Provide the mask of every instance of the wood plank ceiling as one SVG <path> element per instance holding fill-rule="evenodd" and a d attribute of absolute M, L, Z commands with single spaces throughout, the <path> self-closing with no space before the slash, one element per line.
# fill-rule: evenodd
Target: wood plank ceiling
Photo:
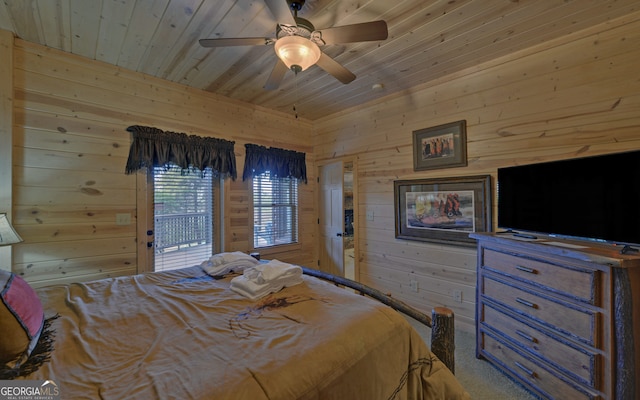
<path fill-rule="evenodd" d="M 289 71 L 277 90 L 267 91 L 263 87 L 277 59 L 271 45 L 216 48 L 204 48 L 197 43 L 200 38 L 275 37 L 276 20 L 262 0 L 2 0 L 0 4 L 0 28 L 11 31 L 19 38 L 90 58 L 283 112 L 291 113 L 295 103 L 301 117 L 313 120 L 443 76 L 500 56 L 638 11 L 640 3 L 636 0 L 308 0 L 298 15 L 311 21 L 317 29 L 385 19 L 389 32 L 388 40 L 323 46 L 322 50 L 354 73 L 357 80 L 344 85 L 315 65 L 296 76 Z M 382 90 L 372 90 L 375 84 L 382 84 Z"/>

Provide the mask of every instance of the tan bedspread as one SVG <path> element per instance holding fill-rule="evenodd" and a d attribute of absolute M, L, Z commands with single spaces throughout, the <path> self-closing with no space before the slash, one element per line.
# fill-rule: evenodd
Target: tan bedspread
<path fill-rule="evenodd" d="M 49 362 L 26 379 L 50 379 L 59 386 L 62 399 L 249 399 L 334 399 L 338 400 L 415 399 L 464 399 L 469 398 L 448 369 L 428 351 L 423 341 L 403 317 L 390 308 L 370 299 L 308 276 L 303 283 L 257 301 L 251 301 L 229 290 L 229 279 L 215 280 L 209 277 L 197 266 L 180 270 L 38 289 L 47 317 L 59 312 L 60 316 L 52 325 L 56 330 L 55 349 Z"/>

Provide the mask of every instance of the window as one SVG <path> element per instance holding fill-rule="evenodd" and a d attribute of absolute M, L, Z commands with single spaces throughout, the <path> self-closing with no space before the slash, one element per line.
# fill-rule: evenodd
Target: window
<path fill-rule="evenodd" d="M 298 239 L 298 181 L 294 178 L 271 178 L 269 171 L 253 177 L 253 220 L 254 224 L 253 243 L 253 248 L 260 248 L 278 245 L 297 243 Z"/>
<path fill-rule="evenodd" d="M 154 190 L 154 270 L 159 271 L 185 267 L 199 264 L 211 256 L 216 250 L 214 228 L 216 220 L 214 209 L 215 204 L 214 197 L 215 193 L 212 174 L 209 170 L 203 177 L 198 171 L 183 175 L 180 167 L 174 166 L 168 170 L 163 167 L 157 167 L 153 168 Z"/>

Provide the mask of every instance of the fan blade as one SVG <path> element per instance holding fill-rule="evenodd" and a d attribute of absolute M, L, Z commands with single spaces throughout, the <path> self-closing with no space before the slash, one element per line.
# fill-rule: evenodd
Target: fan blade
<path fill-rule="evenodd" d="M 249 38 L 226 38 L 204 39 L 199 40 L 200 45 L 204 47 L 215 47 L 238 46 L 268 45 L 274 42 L 274 40 L 270 38 L 258 37 L 251 37 Z"/>
<path fill-rule="evenodd" d="M 379 21 L 341 26 L 323 29 L 319 31 L 324 42 L 325 44 L 348 43 L 366 41 L 370 41 L 383 40 L 387 39 L 388 35 L 387 25 L 385 21 L 379 19 Z"/>
<path fill-rule="evenodd" d="M 323 52 L 322 51 L 320 58 L 316 64 L 321 68 L 344 84 L 347 84 L 353 81 L 356 77 L 353 73 L 344 67 L 332 58 Z"/>
<path fill-rule="evenodd" d="M 268 7 L 278 23 L 292 26 L 296 26 L 297 24 L 287 2 L 284 0 L 264 0 L 267 7 Z"/>
<path fill-rule="evenodd" d="M 278 59 L 267 81 L 264 86 L 264 89 L 269 90 L 274 90 L 278 88 L 286 73 L 289 70 L 282 60 L 278 58 Z"/>

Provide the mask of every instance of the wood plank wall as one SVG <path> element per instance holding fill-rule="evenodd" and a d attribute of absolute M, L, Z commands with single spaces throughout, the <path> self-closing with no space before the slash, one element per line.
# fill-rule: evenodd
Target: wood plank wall
<path fill-rule="evenodd" d="M 249 251 L 249 192 L 246 182 L 242 182 L 245 142 L 306 152 L 310 184 L 301 186 L 300 243 L 286 258 L 310 265 L 317 258 L 315 247 L 315 166 L 312 152 L 310 122 L 290 115 L 266 110 L 102 63 L 15 39 L 13 46 L 13 82 L 15 99 L 13 105 L 13 214 L 15 227 L 24 239 L 23 243 L 13 246 L 13 271 L 23 276 L 35 286 L 132 274 L 146 269 L 136 261 L 147 239 L 136 237 L 136 216 L 149 210 L 137 209 L 137 192 L 146 181 L 124 173 L 131 137 L 125 129 L 132 124 L 154 126 L 164 130 L 222 138 L 235 141 L 239 177 L 237 181 L 226 180 L 224 184 L 225 204 L 225 251 Z M 134 222 L 130 225 L 115 225 L 117 213 L 130 213 Z"/>
<path fill-rule="evenodd" d="M 12 129 L 13 83 L 12 79 L 2 79 L 1 77 L 12 77 L 13 55 L 13 35 L 7 31 L 0 30 L 0 144 L 0 213 L 5 213 L 10 221 L 12 216 L 11 210 L 12 206 L 12 191 L 7 189 L 12 187 L 12 171 L 11 167 L 12 163 Z M 11 270 L 12 250 L 12 246 L 0 246 L 0 270 Z"/>
<path fill-rule="evenodd" d="M 393 180 L 491 174 L 494 194 L 497 167 L 640 149 L 640 13 L 635 13 L 582 32 L 483 64 L 416 88 L 400 96 L 391 96 L 379 102 L 314 121 L 315 155 L 318 163 L 350 155 L 357 158 L 358 221 L 356 234 L 359 242 L 358 260 L 361 282 L 375 287 L 428 312 L 434 306 L 447 306 L 454 310 L 458 326 L 472 331 L 475 315 L 476 251 L 472 248 L 431 244 L 394 239 Z M 467 121 L 468 166 L 450 169 L 413 172 L 412 131 L 463 119 Z M 453 291 L 462 291 L 462 303 L 453 300 Z M 418 293 L 410 290 L 410 280 L 418 280 Z M 366 221 L 366 211 L 373 212 L 374 221 Z"/>

